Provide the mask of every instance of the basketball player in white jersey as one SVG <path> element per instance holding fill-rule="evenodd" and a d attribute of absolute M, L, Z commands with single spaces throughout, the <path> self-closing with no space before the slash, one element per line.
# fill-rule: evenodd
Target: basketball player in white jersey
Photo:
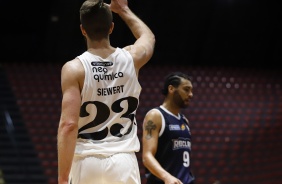
<path fill-rule="evenodd" d="M 110 4 L 103 3 L 103 0 L 87 0 L 81 6 L 80 11 L 81 31 L 86 40 L 87 46 L 87 50 L 83 53 L 72 60 L 65 63 L 61 70 L 62 104 L 61 115 L 58 130 L 57 140 L 58 148 L 58 184 L 141 184 L 139 168 L 135 152 L 140 151 L 140 144 L 137 134 L 137 123 L 135 118 L 135 114 L 139 103 L 139 96 L 141 91 L 141 87 L 138 81 L 138 71 L 151 59 L 155 45 L 155 36 L 147 25 L 130 10 L 127 0 L 111 0 Z M 109 37 L 113 30 L 114 24 L 112 21 L 112 12 L 117 13 L 129 28 L 136 39 L 133 44 L 122 48 L 115 48 L 111 46 Z"/>

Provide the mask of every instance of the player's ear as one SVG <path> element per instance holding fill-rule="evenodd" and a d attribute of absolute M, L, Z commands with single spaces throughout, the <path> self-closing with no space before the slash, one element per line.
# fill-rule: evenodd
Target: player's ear
<path fill-rule="evenodd" d="M 113 21 L 109 31 L 109 34 L 111 34 L 114 28 L 114 23 Z"/>
<path fill-rule="evenodd" d="M 87 34 L 85 30 L 82 25 L 83 24 L 80 24 L 80 28 L 83 36 L 86 36 Z"/>
<path fill-rule="evenodd" d="M 173 85 L 169 85 L 168 88 L 168 92 L 171 93 L 174 91 L 175 87 Z"/>

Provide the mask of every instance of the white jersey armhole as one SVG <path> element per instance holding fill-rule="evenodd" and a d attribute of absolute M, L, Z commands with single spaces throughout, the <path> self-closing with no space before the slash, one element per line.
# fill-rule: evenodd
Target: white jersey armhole
<path fill-rule="evenodd" d="M 85 87 L 88 81 L 87 80 L 87 76 L 86 78 L 87 74 L 87 69 L 85 65 L 85 64 L 80 57 L 77 57 L 78 61 L 79 59 L 84 69 L 84 73 L 85 71 L 84 75 L 84 79 L 83 82 L 84 80 L 83 85 L 81 91 L 81 98 L 83 96 L 85 89 Z"/>

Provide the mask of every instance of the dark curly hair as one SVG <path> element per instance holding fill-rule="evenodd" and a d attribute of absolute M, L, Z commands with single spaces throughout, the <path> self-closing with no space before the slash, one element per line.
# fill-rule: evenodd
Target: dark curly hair
<path fill-rule="evenodd" d="M 186 80 L 192 81 L 191 78 L 191 77 L 184 73 L 180 72 L 173 72 L 169 74 L 165 77 L 164 86 L 163 84 L 163 89 L 161 90 L 162 94 L 166 96 L 168 93 L 168 86 L 171 85 L 175 87 L 178 87 L 179 86 L 181 82 L 181 78 L 188 79 Z"/>

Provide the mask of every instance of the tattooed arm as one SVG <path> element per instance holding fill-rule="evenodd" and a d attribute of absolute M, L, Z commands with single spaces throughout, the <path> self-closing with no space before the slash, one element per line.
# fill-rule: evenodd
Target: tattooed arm
<path fill-rule="evenodd" d="M 143 122 L 143 126 L 142 147 L 143 145 L 142 159 L 144 166 L 153 174 L 157 177 L 164 181 L 165 184 L 181 184 L 181 183 L 178 179 L 174 177 L 163 168 L 156 159 L 155 155 L 157 151 L 159 134 L 160 131 L 162 126 L 162 120 L 160 112 L 158 110 L 152 109 L 146 115 Z"/>

